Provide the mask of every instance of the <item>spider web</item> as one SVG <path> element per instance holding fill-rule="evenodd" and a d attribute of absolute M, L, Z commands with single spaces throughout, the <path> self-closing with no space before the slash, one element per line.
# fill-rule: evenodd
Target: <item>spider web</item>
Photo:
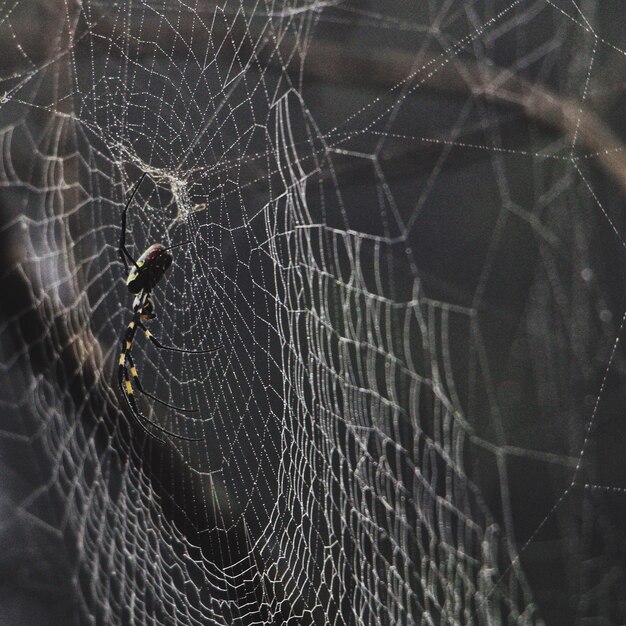
<path fill-rule="evenodd" d="M 399 3 L 320 1 L 213 2 L 207 1 L 15 2 L 0 10 L 3 62 L 0 143 L 2 150 L 2 431 L 2 613 L 10 623 L 151 624 L 298 624 L 621 623 L 626 617 L 624 511 L 624 357 L 619 342 L 624 325 L 624 152 L 619 140 L 626 50 L 623 3 L 561 0 Z M 151 243 L 191 243 L 175 250 L 175 264 L 153 294 L 158 316 L 149 327 L 164 343 L 195 351 L 222 345 L 212 356 L 162 353 L 138 336 L 132 353 L 145 389 L 168 402 L 199 410 L 181 415 L 135 393 L 149 419 L 196 441 L 152 441 L 132 420 L 116 387 L 115 368 L 131 302 L 117 250 L 122 206 L 133 184 L 147 173 L 129 213 L 128 245 L 136 258 Z"/>

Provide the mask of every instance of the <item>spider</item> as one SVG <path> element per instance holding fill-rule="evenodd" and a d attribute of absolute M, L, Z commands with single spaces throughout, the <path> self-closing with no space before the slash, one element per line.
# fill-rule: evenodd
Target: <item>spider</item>
<path fill-rule="evenodd" d="M 221 346 L 208 350 L 186 350 L 164 345 L 153 336 L 144 323 L 156 318 L 152 296 L 152 291 L 159 282 L 173 262 L 172 249 L 190 243 L 189 241 L 167 247 L 157 243 L 150 245 L 136 261 L 125 246 L 127 212 L 146 174 L 145 171 L 134 187 L 123 209 L 121 221 L 122 229 L 119 246 L 119 253 L 127 274 L 126 282 L 129 292 L 135 296 L 132 307 L 133 316 L 122 339 L 122 350 L 119 358 L 118 373 L 118 382 L 132 416 L 146 433 L 162 442 L 164 441 L 147 427 L 146 423 L 163 434 L 189 441 L 198 441 L 202 438 L 193 438 L 174 433 L 151 420 L 140 411 L 133 395 L 133 382 L 139 392 L 167 407 L 183 412 L 196 412 L 198 409 L 187 409 L 167 403 L 146 391 L 142 386 L 132 358 L 133 343 L 137 329 L 141 329 L 145 335 L 157 348 L 181 353 L 204 354 L 216 352 Z"/>

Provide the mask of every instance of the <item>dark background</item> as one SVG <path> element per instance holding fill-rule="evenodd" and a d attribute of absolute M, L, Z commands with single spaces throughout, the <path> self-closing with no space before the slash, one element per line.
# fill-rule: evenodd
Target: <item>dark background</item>
<path fill-rule="evenodd" d="M 2 387 L 0 557 L 0 622 L 9 624 L 226 623 L 354 624 L 473 623 L 621 624 L 626 619 L 624 413 L 622 332 L 626 172 L 624 150 L 625 10 L 622 2 L 385 2 L 244 4 L 66 3 L 40 0 L 1 9 L 2 61 L 0 231 Z M 119 338 L 128 319 L 130 302 L 117 253 L 122 203 L 141 172 L 149 173 L 131 212 L 130 244 L 137 255 L 153 241 L 193 243 L 178 252 L 168 282 L 154 291 L 159 314 L 152 331 L 169 344 L 195 349 L 224 344 L 215 358 L 161 355 L 139 338 L 134 354 L 146 387 L 170 402 L 198 406 L 200 423 L 153 408 L 173 431 L 205 438 L 199 445 L 151 441 L 131 420 L 114 385 Z"/>

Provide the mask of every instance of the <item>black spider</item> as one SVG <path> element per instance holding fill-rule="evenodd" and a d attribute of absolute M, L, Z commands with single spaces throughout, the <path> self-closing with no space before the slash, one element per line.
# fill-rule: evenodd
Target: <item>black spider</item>
<path fill-rule="evenodd" d="M 173 262 L 172 249 L 188 243 L 184 242 L 167 248 L 157 243 L 148 247 L 136 262 L 125 247 L 127 211 L 138 189 L 146 174 L 144 173 L 136 184 L 123 210 L 121 221 L 121 232 L 119 252 L 127 273 L 126 283 L 130 293 L 136 295 L 132 305 L 133 315 L 122 341 L 122 351 L 119 359 L 118 380 L 120 387 L 132 415 L 146 433 L 160 441 L 164 441 L 147 427 L 146 422 L 162 433 L 184 440 L 197 441 L 202 439 L 187 437 L 173 433 L 146 417 L 139 409 L 133 395 L 133 381 L 140 392 L 165 406 L 184 412 L 194 412 L 197 410 L 178 407 L 163 401 L 143 389 L 132 358 L 132 348 L 136 332 L 139 327 L 157 348 L 184 353 L 205 354 L 218 350 L 221 346 L 208 350 L 198 351 L 181 349 L 163 345 L 154 337 L 144 324 L 156 317 L 152 300 L 152 291 L 164 275 Z"/>

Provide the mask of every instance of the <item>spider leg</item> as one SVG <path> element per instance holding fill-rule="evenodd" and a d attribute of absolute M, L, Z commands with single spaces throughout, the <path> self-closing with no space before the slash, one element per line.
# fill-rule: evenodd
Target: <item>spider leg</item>
<path fill-rule="evenodd" d="M 140 270 L 140 269 L 135 260 L 129 253 L 125 247 L 120 247 L 120 257 L 124 264 L 127 275 L 130 270 L 127 259 L 136 267 Z"/>
<path fill-rule="evenodd" d="M 164 441 L 152 431 L 146 427 L 146 423 L 153 427 L 161 433 L 179 439 L 187 441 L 202 441 L 204 438 L 199 438 L 189 437 L 175 433 L 158 424 L 150 419 L 141 412 L 133 396 L 133 391 L 131 382 L 126 372 L 122 389 L 128 406 L 134 418 L 142 428 L 146 432 L 151 436 L 162 442 Z"/>
<path fill-rule="evenodd" d="M 132 381 L 140 393 L 165 406 L 181 412 L 198 412 L 198 409 L 185 408 L 170 404 L 153 395 L 142 387 L 139 376 L 134 364 L 130 351 L 127 356 L 128 365 Z"/>
<path fill-rule="evenodd" d="M 146 175 L 146 172 L 144 172 L 134 187 L 124 207 L 122 214 L 122 230 L 120 238 L 119 253 L 121 259 L 125 267 L 127 275 L 129 271 L 128 259 L 138 270 L 140 269 L 133 257 L 130 254 L 126 248 L 125 244 L 126 234 L 126 223 L 127 211 L 134 198 L 135 195 L 141 183 Z"/>
<path fill-rule="evenodd" d="M 165 248 L 162 251 L 162 253 L 186 245 L 192 243 L 192 240 L 188 240 Z"/>
<path fill-rule="evenodd" d="M 146 423 L 150 425 L 160 432 L 175 438 L 188 441 L 200 441 L 203 439 L 184 436 L 170 431 L 150 419 L 141 412 L 133 396 L 133 387 L 125 364 L 132 350 L 133 341 L 137 326 L 138 313 L 136 313 L 127 328 L 125 335 L 118 366 L 118 382 L 128 407 L 133 417 L 144 431 L 151 436 L 164 443 L 162 439 L 149 429 L 147 428 Z"/>
<path fill-rule="evenodd" d="M 146 337 L 158 348 L 181 353 L 198 354 L 206 354 L 214 352 L 218 350 L 223 346 L 221 344 L 214 348 L 207 350 L 192 350 L 182 349 L 170 346 L 163 345 L 160 341 L 158 341 L 150 331 L 140 322 L 137 323 L 137 326 L 143 330 Z"/>
<path fill-rule="evenodd" d="M 119 385 L 127 405 L 133 418 L 139 425 L 145 433 L 156 439 L 162 443 L 165 443 L 164 440 L 157 436 L 154 432 L 150 431 L 142 420 L 135 402 L 132 396 L 133 391 L 125 368 L 122 366 L 123 371 L 119 378 Z"/>

